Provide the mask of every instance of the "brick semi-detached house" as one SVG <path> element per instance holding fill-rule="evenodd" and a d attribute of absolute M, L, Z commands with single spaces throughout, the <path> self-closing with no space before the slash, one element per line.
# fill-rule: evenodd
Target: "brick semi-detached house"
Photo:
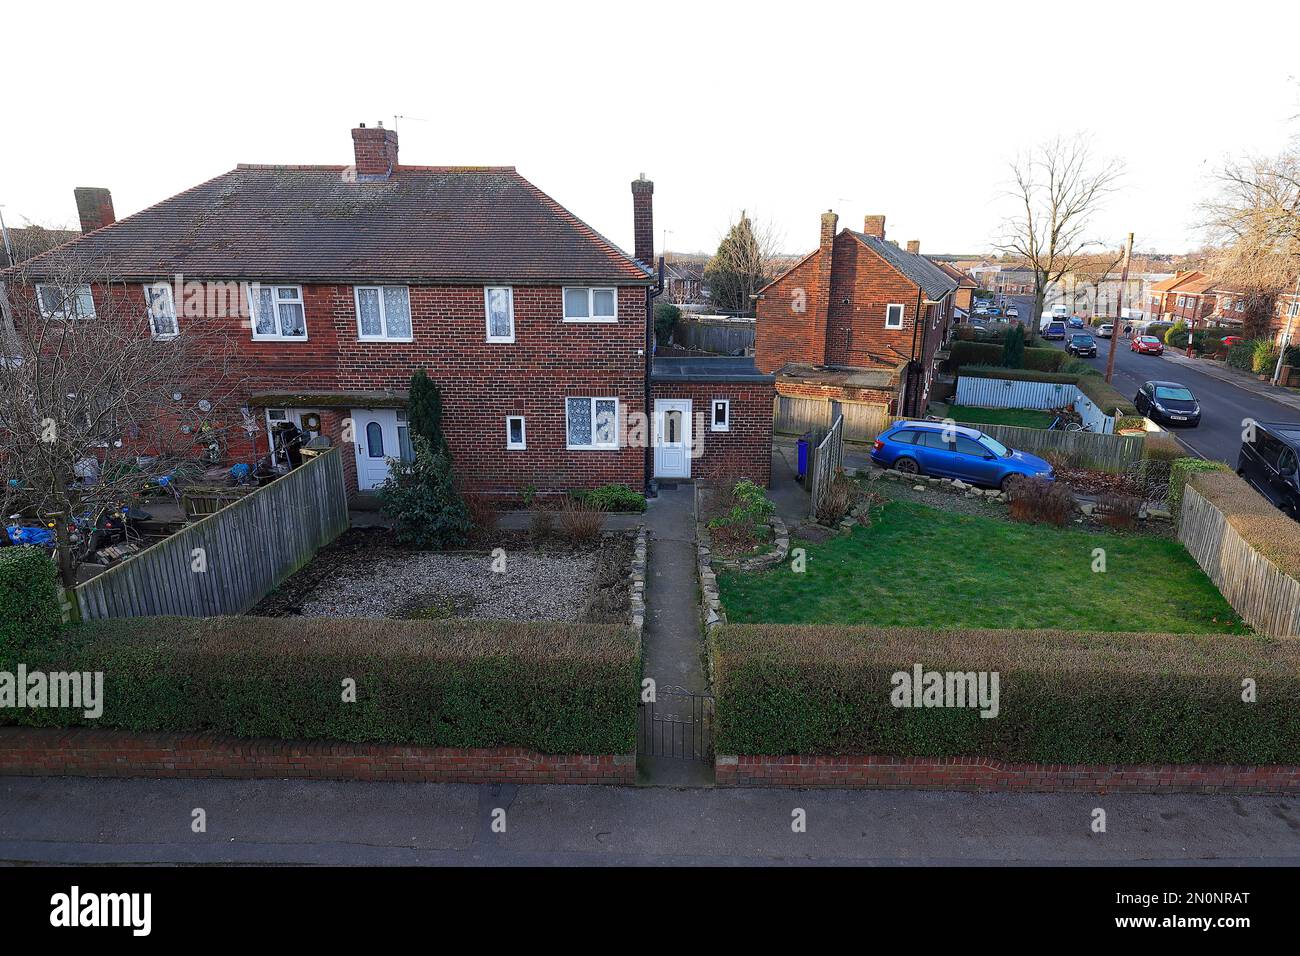
<path fill-rule="evenodd" d="M 921 414 L 927 405 L 936 356 L 952 318 L 958 280 L 919 252 L 919 242 L 911 241 L 903 248 L 885 238 L 885 216 L 866 216 L 861 233 L 845 228 L 837 233 L 838 215 L 829 211 L 821 216 L 820 246 L 757 293 L 755 359 L 760 372 L 775 373 L 777 393 L 792 397 L 857 401 L 887 405 L 891 413 L 907 416 Z"/>
<path fill-rule="evenodd" d="M 1193 328 L 1203 328 L 1215 312 L 1217 292 L 1214 279 L 1199 270 L 1178 271 L 1173 277 L 1153 284 L 1149 290 L 1151 315 L 1153 319 L 1174 322 L 1182 322 Z"/>
<path fill-rule="evenodd" d="M 186 335 L 187 317 L 175 301 L 176 282 L 241 283 L 249 308 L 228 319 L 249 370 L 240 387 L 246 418 L 258 427 L 228 445 L 232 463 L 267 454 L 269 432 L 284 421 L 337 443 L 355 437 L 343 460 L 351 491 L 369 491 L 389 476 L 389 459 L 411 456 L 405 409 L 412 372 L 423 367 L 442 389 L 444 427 L 458 480 L 465 489 L 511 496 L 530 486 L 543 495 L 619 481 L 642 491 L 653 475 L 671 479 L 740 471 L 766 483 L 770 464 L 772 379 L 742 360 L 653 362 L 650 312 L 658 281 L 653 266 L 653 184 L 643 177 L 632 183 L 635 255 L 630 257 L 509 167 L 441 167 L 400 165 L 396 131 L 361 126 L 353 130 L 354 162 L 351 166 L 242 166 L 117 222 L 105 190 L 102 203 L 79 201 L 86 235 L 24 265 L 19 282 L 34 286 L 59 257 L 108 263 L 114 291 L 144 313 L 150 296 L 155 333 Z M 109 292 L 86 288 L 86 310 Z"/>

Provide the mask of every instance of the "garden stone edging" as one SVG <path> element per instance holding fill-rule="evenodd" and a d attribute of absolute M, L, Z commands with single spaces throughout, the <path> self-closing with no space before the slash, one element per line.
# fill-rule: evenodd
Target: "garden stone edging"
<path fill-rule="evenodd" d="M 774 550 L 765 554 L 745 559 L 726 559 L 714 556 L 710 532 L 705 524 L 698 520 L 699 511 L 696 507 L 696 522 L 697 567 L 701 594 L 701 614 L 706 632 L 726 622 L 726 616 L 721 606 L 714 564 L 730 570 L 753 571 L 768 568 L 784 561 L 789 554 L 789 533 L 786 525 L 779 515 L 771 515 L 768 523 L 773 532 Z"/>
<path fill-rule="evenodd" d="M 628 578 L 630 591 L 629 599 L 631 624 L 640 639 L 644 628 L 646 608 L 645 603 L 645 580 L 647 561 L 647 529 L 643 522 L 638 528 L 634 548 L 634 553 Z"/>

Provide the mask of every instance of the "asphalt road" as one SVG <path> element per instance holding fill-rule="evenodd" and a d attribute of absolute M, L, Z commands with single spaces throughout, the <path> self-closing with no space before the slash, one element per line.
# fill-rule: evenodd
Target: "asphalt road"
<path fill-rule="evenodd" d="M 1059 865 L 1300 865 L 1300 803 L 1290 797 L 1205 795 L 979 794 L 947 792 L 467 785 L 306 781 L 168 780 L 0 777 L 0 865 L 51 864 L 550 865 Z M 791 825 L 795 809 L 806 811 L 806 832 L 795 833 Z M 205 810 L 206 832 L 192 832 L 194 809 Z M 1093 832 L 1094 810 L 1105 811 L 1105 833 Z M 505 832 L 495 832 L 491 823 L 496 809 L 504 810 Z"/>
<path fill-rule="evenodd" d="M 1185 446 L 1201 457 L 1220 460 L 1236 467 L 1244 420 L 1249 418 L 1258 421 L 1298 421 L 1300 416 L 1294 409 L 1237 387 L 1233 384 L 1155 356 L 1141 355 L 1130 351 L 1130 343 L 1122 338 L 1117 341 L 1112 385 L 1131 400 L 1144 382 L 1155 380 L 1173 381 L 1188 387 L 1202 404 L 1202 420 L 1196 428 L 1169 429 Z M 1110 340 L 1098 338 L 1099 354 L 1096 359 L 1085 359 L 1104 373 Z M 1008 299 L 1017 305 L 1022 320 L 1032 314 L 1033 298 L 1014 297 Z M 1041 343 L 1064 348 L 1061 342 Z"/>

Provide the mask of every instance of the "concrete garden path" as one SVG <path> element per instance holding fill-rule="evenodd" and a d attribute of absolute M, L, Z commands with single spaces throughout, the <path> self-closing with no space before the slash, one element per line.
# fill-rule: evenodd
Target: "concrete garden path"
<path fill-rule="evenodd" d="M 694 485 L 683 481 L 674 488 L 661 488 L 657 498 L 650 500 L 644 517 L 648 538 L 646 594 L 647 613 L 643 635 L 644 676 L 653 679 L 660 688 L 673 684 L 692 693 L 708 693 L 709 687 L 703 663 L 704 647 L 700 616 L 695 527 Z M 639 755 L 638 766 L 641 782 L 654 785 L 673 786 L 712 785 L 713 763 L 700 760 Z M 675 702 L 662 699 L 656 707 L 660 715 L 675 713 Z"/>

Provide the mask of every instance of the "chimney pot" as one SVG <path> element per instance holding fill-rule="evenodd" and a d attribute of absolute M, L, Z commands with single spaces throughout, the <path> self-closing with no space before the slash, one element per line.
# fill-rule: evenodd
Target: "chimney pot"
<path fill-rule="evenodd" d="M 912 254 L 920 254 L 920 240 L 909 240 L 906 245 L 906 251 Z"/>
<path fill-rule="evenodd" d="M 653 198 L 654 184 L 641 173 L 639 177 L 631 183 L 633 199 L 634 234 L 634 257 L 645 266 L 654 267 L 653 234 Z"/>
<path fill-rule="evenodd" d="M 110 190 L 99 187 L 78 187 L 73 190 L 83 234 L 105 227 L 116 221 Z"/>
<path fill-rule="evenodd" d="M 885 236 L 885 220 L 887 218 L 883 215 L 868 215 L 864 217 L 863 234 L 884 240 Z"/>
<path fill-rule="evenodd" d="M 382 122 L 377 128 L 367 129 L 364 122 L 351 131 L 354 145 L 354 165 L 358 175 L 387 177 L 398 164 L 398 135 L 396 131 L 383 129 Z"/>

